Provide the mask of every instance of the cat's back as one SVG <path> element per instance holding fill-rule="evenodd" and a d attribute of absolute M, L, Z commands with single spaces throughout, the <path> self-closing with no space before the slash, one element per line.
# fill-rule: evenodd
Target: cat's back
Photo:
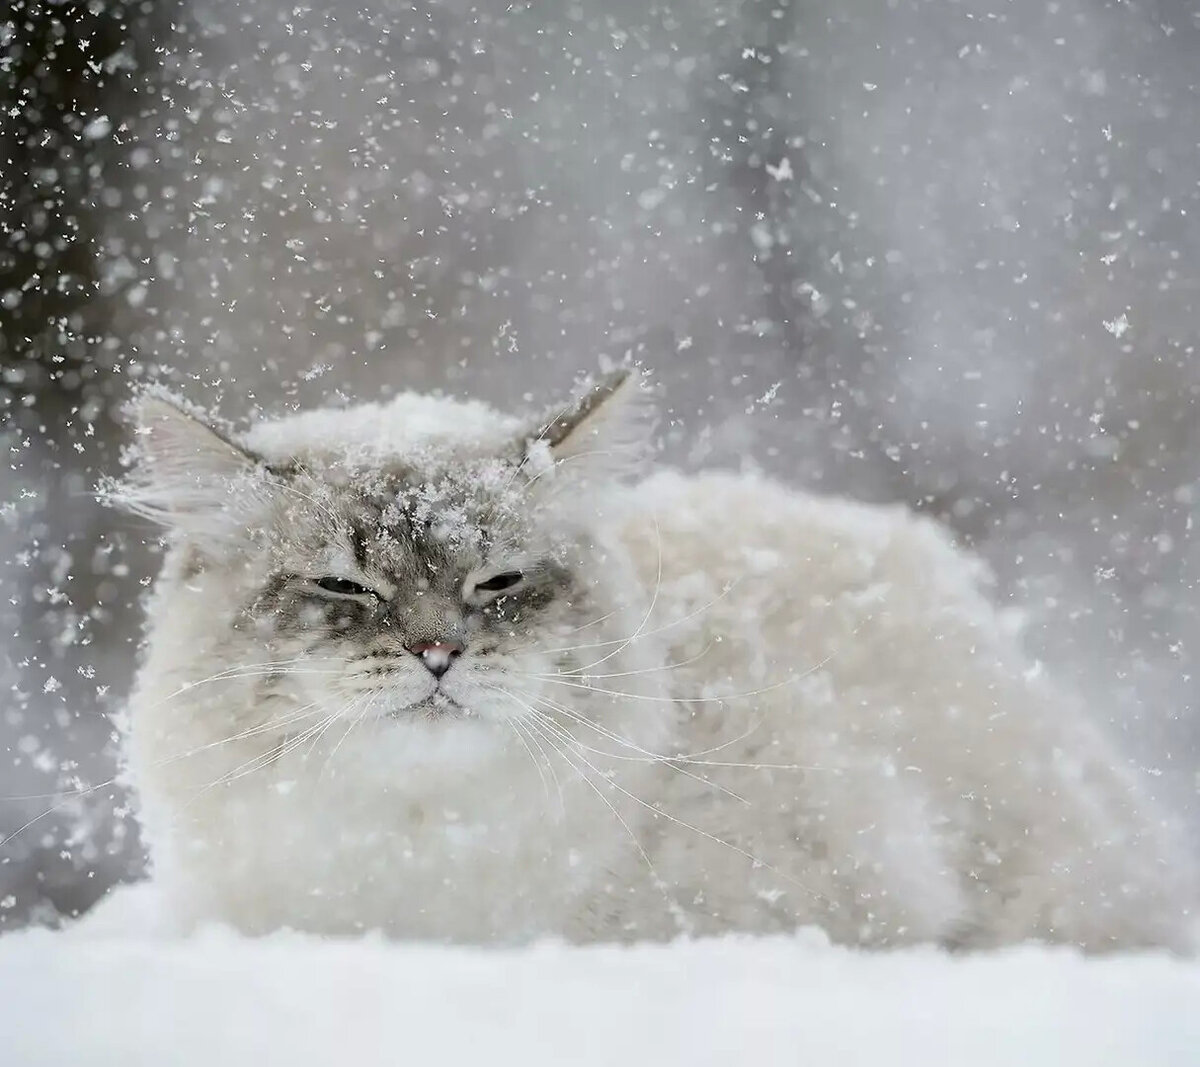
<path fill-rule="evenodd" d="M 625 532 L 641 580 L 654 604 L 655 624 L 673 645 L 715 641 L 737 645 L 756 675 L 787 649 L 789 670 L 813 665 L 834 652 L 840 660 L 856 660 L 872 637 L 905 629 L 991 631 L 1003 638 L 1010 632 L 985 595 L 989 573 L 978 560 L 955 546 L 947 530 L 899 505 L 872 505 L 802 491 L 758 475 L 718 472 L 690 475 L 667 471 L 655 475 L 632 490 Z"/>
<path fill-rule="evenodd" d="M 1092 748 L 1089 729 L 1073 704 L 1060 702 L 1035 674 L 1021 646 L 1017 617 L 999 610 L 987 594 L 988 570 L 936 523 L 899 506 L 870 505 L 804 492 L 758 476 L 722 472 L 690 476 L 665 472 L 635 489 L 627 532 L 649 610 L 642 634 L 661 643 L 666 688 L 680 706 L 686 750 L 722 746 L 722 759 L 755 761 L 768 749 L 774 758 L 841 768 L 848 774 L 877 778 L 881 768 L 918 768 L 931 781 L 1001 780 L 1024 761 L 1027 750 L 1059 746 Z M 1031 715 L 1034 705 L 1052 710 L 1049 715 Z"/>
<path fill-rule="evenodd" d="M 664 774 L 664 809 L 713 835 L 669 834 L 659 846 L 678 869 L 698 872 L 687 887 L 724 915 L 736 914 L 749 876 L 758 910 L 744 921 L 755 929 L 786 929 L 797 921 L 819 921 L 843 937 L 937 939 L 968 907 L 954 882 L 938 874 L 954 864 L 952 831 L 928 832 L 929 820 L 965 822 L 937 783 L 980 779 L 977 768 L 958 767 L 955 752 L 979 751 L 969 738 L 993 711 L 990 688 L 1009 645 L 1004 626 L 979 589 L 986 572 L 934 523 L 899 507 L 881 507 L 810 494 L 758 476 L 727 473 L 662 473 L 634 489 L 626 529 L 649 609 L 643 635 L 663 643 L 664 686 L 675 700 L 678 752 L 689 754 L 685 774 Z M 870 922 L 865 924 L 855 892 L 876 901 Z M 860 871 L 854 887 L 839 871 Z M 749 855 L 759 862 L 748 875 L 743 861 Z M 946 736 L 956 731 L 960 740 L 943 749 Z"/>
<path fill-rule="evenodd" d="M 1079 703 L 1063 696 L 1023 651 L 1016 619 L 989 599 L 987 569 L 934 522 L 899 507 L 861 504 L 805 493 L 759 477 L 729 474 L 680 475 L 666 472 L 635 489 L 625 531 L 650 609 L 641 635 L 664 642 L 662 670 L 677 711 L 678 752 L 700 755 L 680 764 L 703 781 L 677 774 L 666 781 L 664 807 L 737 848 L 678 834 L 671 839 L 679 866 L 696 870 L 695 892 L 731 911 L 747 875 L 736 863 L 748 854 L 805 884 L 800 896 L 758 872 L 754 885 L 764 901 L 783 889 L 803 916 L 817 899 L 842 902 L 816 920 L 848 939 L 939 939 L 963 935 L 977 944 L 1042 937 L 1088 945 L 1176 943 L 1181 903 L 1192 899 L 1187 877 L 1175 878 L 1174 832 Z M 860 901 L 871 901 L 868 926 L 861 926 Z"/>

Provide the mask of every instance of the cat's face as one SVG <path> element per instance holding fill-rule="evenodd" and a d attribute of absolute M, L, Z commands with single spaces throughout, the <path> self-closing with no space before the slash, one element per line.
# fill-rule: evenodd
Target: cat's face
<path fill-rule="evenodd" d="M 312 472 L 293 476 L 276 500 L 260 553 L 264 571 L 236 624 L 235 644 L 265 662 L 313 664 L 322 673 L 281 672 L 270 684 L 274 694 L 285 691 L 351 718 L 421 719 L 476 718 L 493 721 L 522 716 L 556 698 L 546 679 L 566 677 L 599 653 L 587 643 L 601 639 L 595 628 L 622 614 L 622 582 L 609 580 L 621 564 L 587 535 L 587 526 L 565 521 L 556 508 L 535 508 L 523 476 L 502 464 L 481 463 L 431 478 L 419 471 L 375 472 L 368 488 L 357 478 L 339 486 Z"/>
<path fill-rule="evenodd" d="M 623 665 L 645 600 L 622 553 L 597 535 L 596 511 L 611 481 L 611 466 L 590 457 L 626 457 L 620 435 L 627 423 L 613 417 L 618 392 L 641 384 L 610 380 L 501 447 L 426 447 L 409 456 L 338 450 L 337 443 L 293 439 L 267 456 L 228 442 L 174 407 L 150 401 L 143 458 L 122 494 L 129 506 L 174 528 L 182 561 L 179 610 L 185 611 L 189 570 L 209 588 L 227 590 L 232 611 L 219 645 L 233 672 L 256 669 L 255 714 L 282 735 L 315 722 L 375 723 L 379 729 L 427 730 L 474 723 L 492 727 L 559 719 L 583 699 L 601 705 L 612 699 L 587 687 L 586 671 L 599 661 L 607 673 Z M 209 676 L 213 663 L 197 664 L 196 677 Z"/>

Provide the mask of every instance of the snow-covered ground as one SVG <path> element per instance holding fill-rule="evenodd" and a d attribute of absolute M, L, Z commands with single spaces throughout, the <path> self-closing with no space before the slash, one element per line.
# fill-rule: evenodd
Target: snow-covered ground
<path fill-rule="evenodd" d="M 62 933 L 36 930 L 0 937 L 0 1061 L 7 1067 L 78 1065 L 84 1067 L 298 1065 L 489 1064 L 787 1064 L 1122 1065 L 1197 1064 L 1200 1053 L 1200 963 L 1159 956 L 1084 958 L 1072 952 L 1028 947 L 985 956 L 955 957 L 930 949 L 869 955 L 829 946 L 817 933 L 770 940 L 731 939 L 660 946 L 574 948 L 550 944 L 519 951 L 454 949 L 376 941 L 330 942 L 292 934 L 251 941 L 215 930 L 183 940 L 122 932 L 110 916 Z M 124 915 L 151 907 L 143 891 L 127 897 Z"/>

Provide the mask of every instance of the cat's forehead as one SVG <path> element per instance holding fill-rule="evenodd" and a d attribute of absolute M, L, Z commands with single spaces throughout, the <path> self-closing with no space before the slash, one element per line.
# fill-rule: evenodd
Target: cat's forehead
<path fill-rule="evenodd" d="M 497 461 L 480 461 L 455 467 L 433 469 L 396 462 L 366 470 L 307 470 L 290 479 L 287 505 L 281 517 L 282 534 L 296 546 L 314 554 L 340 556 L 362 567 L 404 568 L 416 561 L 433 567 L 468 567 L 498 553 L 510 552 L 531 539 L 534 529 L 510 467 Z"/>
<path fill-rule="evenodd" d="M 395 469 L 366 484 L 353 484 L 342 489 L 342 506 L 360 538 L 369 545 L 398 543 L 400 547 L 433 545 L 451 549 L 481 552 L 492 542 L 520 532 L 523 526 L 517 492 L 505 483 L 511 480 L 499 465 L 476 464 L 464 469 L 429 472 L 411 468 Z"/>

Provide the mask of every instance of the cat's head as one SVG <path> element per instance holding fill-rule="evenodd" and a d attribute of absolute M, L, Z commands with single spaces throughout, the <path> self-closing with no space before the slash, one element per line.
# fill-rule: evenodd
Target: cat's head
<path fill-rule="evenodd" d="M 458 720 L 494 723 L 552 715 L 555 705 L 576 704 L 590 663 L 624 663 L 646 600 L 617 541 L 608 537 L 615 484 L 648 453 L 648 395 L 641 375 L 623 370 L 600 380 L 540 417 L 519 420 L 478 405 L 407 394 L 387 404 L 309 413 L 257 425 L 241 438 L 215 429 L 197 412 L 162 394 L 145 393 L 134 406 L 137 432 L 130 473 L 113 491 L 114 500 L 167 528 L 172 554 L 159 596 L 159 625 L 171 625 L 172 613 L 211 612 L 209 639 L 191 675 L 206 677 L 219 667 L 232 679 L 252 677 L 266 717 L 294 725 L 293 713 L 426 724 Z"/>

